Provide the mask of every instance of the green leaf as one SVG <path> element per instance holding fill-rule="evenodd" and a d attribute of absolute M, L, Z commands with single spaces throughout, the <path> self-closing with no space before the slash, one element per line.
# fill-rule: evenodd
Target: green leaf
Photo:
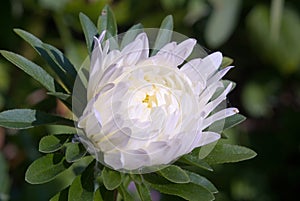
<path fill-rule="evenodd" d="M 149 186 L 144 182 L 135 182 L 136 187 L 139 195 L 141 199 L 141 201 L 149 201 L 153 200 L 151 198 Z"/>
<path fill-rule="evenodd" d="M 82 175 L 77 176 L 70 187 L 69 192 L 69 201 L 94 201 L 94 194 L 95 185 L 94 187 L 95 181 L 94 169 L 95 165 L 95 159 L 93 162 L 89 164 L 89 165 L 86 169 L 82 174 Z"/>
<path fill-rule="evenodd" d="M 254 151 L 248 148 L 236 145 L 226 144 L 224 144 L 223 140 L 219 140 L 218 144 L 216 145 L 214 149 L 204 160 L 209 164 L 219 164 L 226 163 L 237 162 L 253 158 L 257 155 Z"/>
<path fill-rule="evenodd" d="M 133 26 L 128 30 L 127 30 L 122 39 L 122 41 L 120 47 L 121 50 L 127 45 L 132 42 L 133 42 L 137 35 L 141 33 L 143 29 L 143 25 L 139 23 L 140 24 L 137 24 Z"/>
<path fill-rule="evenodd" d="M 109 190 L 113 190 L 117 188 L 122 182 L 122 177 L 121 173 L 105 167 L 102 171 L 102 177 L 104 186 Z"/>
<path fill-rule="evenodd" d="M 212 3 L 213 9 L 212 13 L 207 22 L 206 28 L 204 30 L 204 36 L 206 41 L 210 47 L 217 47 L 224 43 L 229 37 L 233 31 L 237 21 L 240 8 L 241 2 L 240 0 L 211 0 L 210 2 Z"/>
<path fill-rule="evenodd" d="M 75 143 L 67 143 L 66 146 L 66 151 L 65 155 L 66 157 L 66 161 L 71 162 L 77 161 L 78 160 L 85 156 L 85 155 L 87 152 L 83 145 L 81 143 L 77 142 Z"/>
<path fill-rule="evenodd" d="M 172 182 L 177 183 L 188 183 L 190 181 L 188 176 L 184 170 L 183 171 L 180 167 L 173 165 L 171 165 L 167 167 L 159 171 L 159 172 L 163 177 Z"/>
<path fill-rule="evenodd" d="M 103 201 L 103 200 L 100 190 L 97 190 L 95 193 L 94 197 L 94 201 Z"/>
<path fill-rule="evenodd" d="M 203 160 L 199 158 L 197 157 L 199 156 L 195 156 L 191 154 L 188 154 L 184 156 L 179 159 L 178 162 L 179 162 L 191 165 L 202 168 L 203 169 L 210 171 L 214 171 L 213 170 L 209 165 L 208 163 Z"/>
<path fill-rule="evenodd" d="M 232 64 L 233 63 L 233 59 L 228 57 L 226 57 L 224 56 L 221 64 L 221 68 L 224 68 Z"/>
<path fill-rule="evenodd" d="M 69 91 L 72 91 L 73 84 L 76 78 L 77 74 L 77 73 L 73 65 L 64 55 L 61 51 L 54 47 L 48 44 L 44 43 L 39 39 L 33 35 L 32 34 L 20 29 L 14 29 L 15 32 L 33 47 L 40 56 L 42 56 L 58 76 L 61 80 L 68 88 Z"/>
<path fill-rule="evenodd" d="M 198 157 L 200 159 L 204 159 L 208 154 L 209 156 L 209 153 L 213 150 L 216 145 L 218 141 L 216 141 L 211 143 L 210 143 L 201 147 L 200 146 Z"/>
<path fill-rule="evenodd" d="M 56 194 L 56 195 L 49 200 L 50 201 L 67 201 L 68 199 L 68 195 L 69 187 L 65 189 Z"/>
<path fill-rule="evenodd" d="M 151 52 L 151 56 L 155 55 L 162 47 L 171 41 L 172 34 L 173 28 L 173 17 L 170 15 L 168 15 L 162 22 L 160 28 L 160 29 L 156 38 L 155 45 L 154 43 L 152 54 Z"/>
<path fill-rule="evenodd" d="M 1 50 L 0 52 L 5 58 L 18 67 L 26 73 L 36 80 L 41 84 L 48 90 L 51 92 L 55 92 L 58 91 L 62 92 L 64 91 L 52 77 L 44 70 L 41 67 L 25 58 L 20 55 L 16 54 L 12 52 Z"/>
<path fill-rule="evenodd" d="M 209 201 L 214 200 L 214 198 L 213 194 L 203 187 L 192 183 L 187 183 L 189 184 L 150 184 L 151 187 L 165 194 L 175 195 L 183 198 L 190 201 L 200 201 L 198 200 L 205 201 Z"/>
<path fill-rule="evenodd" d="M 12 109 L 14 110 L 9 110 L 1 112 L 0 115 L 0 126 L 8 128 L 20 129 L 24 129 L 33 127 L 38 126 L 52 124 L 65 125 L 69 126 L 74 127 L 74 123 L 72 120 L 63 118 L 63 117 L 53 115 L 39 111 L 28 109 Z"/>
<path fill-rule="evenodd" d="M 191 182 L 191 183 L 199 185 L 207 189 L 208 190 L 212 193 L 217 193 L 218 191 L 214 185 L 208 180 L 204 177 L 192 172 L 188 171 L 186 171 L 187 176 L 188 175 Z"/>
<path fill-rule="evenodd" d="M 98 22 L 97 24 L 100 35 L 105 29 L 107 31 L 106 36 L 108 32 L 112 36 L 116 36 L 117 34 L 117 24 L 113 13 L 111 9 L 107 4 L 102 10 L 101 14 L 99 17 Z M 108 38 L 107 36 L 106 39 Z"/>
<path fill-rule="evenodd" d="M 52 180 L 58 176 L 61 173 L 67 169 L 70 165 L 65 161 L 63 156 L 59 154 L 47 154 L 47 155 L 40 158 L 34 161 L 28 168 L 25 174 L 25 179 L 28 183 L 35 184 L 40 184 L 48 182 Z"/>
<path fill-rule="evenodd" d="M 246 120 L 246 117 L 240 114 L 235 114 L 233 115 L 228 117 L 222 120 L 219 120 L 215 122 L 209 126 L 208 130 L 220 133 L 221 132 L 224 130 L 234 127 L 236 125 L 237 125 Z"/>
<path fill-rule="evenodd" d="M 49 153 L 54 152 L 62 148 L 64 144 L 70 136 L 69 134 L 62 134 L 60 135 L 51 135 L 45 136 L 40 140 L 39 145 L 39 151 L 45 153 Z"/>
<path fill-rule="evenodd" d="M 93 48 L 92 46 L 93 44 L 94 36 L 96 36 L 98 32 L 97 28 L 91 20 L 85 14 L 81 13 L 79 15 L 80 21 L 85 37 L 86 43 L 89 54 L 90 56 Z"/>

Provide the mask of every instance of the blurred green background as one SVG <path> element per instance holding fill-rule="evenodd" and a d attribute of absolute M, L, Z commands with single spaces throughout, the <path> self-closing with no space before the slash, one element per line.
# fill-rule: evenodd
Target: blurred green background
<path fill-rule="evenodd" d="M 95 22 L 104 5 L 108 3 L 114 11 L 119 27 L 119 33 L 126 31 L 132 25 L 140 22 L 146 27 L 159 27 L 161 20 L 168 14 L 173 14 L 175 31 L 197 39 L 200 44 L 209 52 L 220 50 L 225 55 L 234 59 L 235 68 L 225 77 L 238 83 L 237 88 L 229 95 L 229 104 L 238 107 L 241 113 L 249 118 L 239 126 L 226 132 L 230 140 L 253 149 L 259 154 L 255 159 L 240 163 L 216 166 L 214 173 L 206 173 L 207 177 L 216 185 L 220 192 L 217 196 L 217 200 L 224 201 L 290 201 L 297 200 L 297 190 L 300 190 L 300 115 L 300 1 L 294 0 L 181 0 L 117 0 L 113 1 L 103 0 L 2 0 L 0 8 L 0 48 L 16 52 L 46 67 L 44 62 L 37 55 L 32 48 L 14 34 L 13 28 L 22 28 L 64 51 L 73 63 L 78 67 L 87 55 L 85 43 L 78 16 L 79 12 L 83 12 Z M 54 129 L 45 127 L 21 131 L 0 129 L 0 201 L 5 200 L 23 201 L 48 200 L 64 183 L 52 183 L 44 185 L 29 185 L 24 180 L 24 174 L 29 164 L 40 155 L 37 148 L 39 139 Z M 47 96 L 41 86 L 11 64 L 1 57 L 0 62 L 0 110 L 15 108 L 36 108 L 46 111 L 67 114 L 66 109 L 52 97 Z M 163 200 L 176 200 L 167 197 Z"/>

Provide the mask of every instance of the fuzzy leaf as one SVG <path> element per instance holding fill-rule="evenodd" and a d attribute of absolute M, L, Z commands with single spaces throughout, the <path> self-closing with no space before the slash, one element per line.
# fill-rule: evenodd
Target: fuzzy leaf
<path fill-rule="evenodd" d="M 90 19 L 90 18 L 85 15 L 86 14 L 80 13 L 79 15 L 80 21 L 85 37 L 86 43 L 89 54 L 90 56 L 93 49 L 92 45 L 93 45 L 94 36 L 96 36 L 98 32 L 97 28 L 94 24 Z"/>
<path fill-rule="evenodd" d="M 219 164 L 226 163 L 237 162 L 253 158 L 257 155 L 254 151 L 248 148 L 236 145 L 226 144 L 221 140 L 220 139 L 217 145 L 216 145 L 214 149 L 204 160 L 209 164 Z"/>
<path fill-rule="evenodd" d="M 8 128 L 20 129 L 24 129 L 33 127 L 37 126 L 53 124 L 64 125 L 70 126 L 74 127 L 74 123 L 72 120 L 66 119 L 62 117 L 53 115 L 39 111 L 28 109 L 12 109 L 14 110 L 9 110 L 1 112 L 0 115 L 0 126 Z"/>
<path fill-rule="evenodd" d="M 133 26 L 128 30 L 127 30 L 122 39 L 122 41 L 120 47 L 121 50 L 128 44 L 134 41 L 134 40 L 138 34 L 142 32 L 143 26 L 142 24 L 137 24 Z"/>
<path fill-rule="evenodd" d="M 154 46 L 153 47 L 153 52 L 152 50 L 151 56 L 155 55 L 163 46 L 170 42 L 172 36 L 173 26 L 173 18 L 171 15 L 167 15 L 169 16 L 165 17 L 161 24 L 160 29 L 157 35 Z"/>
<path fill-rule="evenodd" d="M 121 173 L 110 169 L 105 167 L 102 171 L 102 177 L 104 186 L 109 190 L 113 190 L 117 188 L 122 182 L 122 177 Z"/>
<path fill-rule="evenodd" d="M 188 183 L 190 181 L 188 176 L 184 170 L 183 171 L 180 167 L 173 165 L 171 165 L 167 167 L 159 171 L 159 172 L 163 177 L 172 182 L 177 183 Z"/>
<path fill-rule="evenodd" d="M 113 13 L 111 9 L 107 4 L 102 10 L 101 15 L 99 17 L 97 25 L 98 27 L 99 33 L 101 33 L 105 30 L 112 36 L 116 36 L 117 34 L 117 24 Z"/>
<path fill-rule="evenodd" d="M 67 169 L 70 165 L 65 160 L 63 156 L 59 154 L 47 154 L 47 155 L 40 158 L 34 161 L 28 168 L 25 175 L 25 179 L 28 183 L 35 184 L 40 184 L 48 182 L 52 180 L 58 176 L 61 173 Z"/>
<path fill-rule="evenodd" d="M 208 163 L 203 160 L 198 158 L 198 156 L 195 156 L 191 154 L 188 154 L 182 157 L 178 160 L 179 162 L 191 165 L 202 168 L 203 169 L 210 171 L 214 171 L 213 170 L 209 165 Z"/>
<path fill-rule="evenodd" d="M 191 182 L 191 183 L 199 185 L 205 188 L 211 192 L 212 193 L 217 193 L 218 191 L 214 185 L 208 180 L 204 177 L 197 174 L 189 171 L 185 171 L 187 175 L 188 175 Z"/>
<path fill-rule="evenodd" d="M 75 68 L 71 62 L 66 58 L 62 52 L 55 47 L 48 44 L 44 43 L 39 39 L 32 34 L 20 29 L 14 29 L 15 32 L 33 47 L 39 55 L 43 57 L 45 60 L 58 76 L 61 80 L 68 88 L 69 91 L 72 91 L 72 87 L 74 82 L 77 75 Z"/>
<path fill-rule="evenodd" d="M 18 67 L 26 73 L 36 80 L 41 84 L 48 90 L 51 92 L 61 91 L 60 92 L 64 91 L 58 84 L 54 79 L 54 78 L 49 75 L 46 71 L 36 64 L 32 62 L 20 55 L 16 54 L 12 52 L 1 50 L 0 53 L 8 60 L 16 66 Z"/>

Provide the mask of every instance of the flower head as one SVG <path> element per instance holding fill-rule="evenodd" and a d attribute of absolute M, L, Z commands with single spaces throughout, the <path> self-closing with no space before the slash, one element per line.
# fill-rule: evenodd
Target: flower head
<path fill-rule="evenodd" d="M 209 55 L 202 59 L 198 58 L 186 61 L 196 44 L 196 39 L 187 39 L 180 43 L 171 42 L 162 47 L 154 56 L 149 56 L 149 41 L 146 33 L 141 33 L 130 43 L 121 50 L 111 49 L 109 40 L 103 42 L 104 33 L 95 40 L 95 47 L 92 53 L 90 70 L 87 91 L 88 103 L 78 123 L 78 127 L 84 130 L 84 143 L 90 152 L 94 154 L 97 160 L 116 170 L 130 171 L 152 166 L 169 164 L 181 156 L 190 152 L 195 148 L 215 141 L 220 138 L 220 134 L 206 129 L 212 124 L 238 112 L 237 108 L 227 108 L 216 111 L 215 109 L 224 101 L 232 88 L 232 84 L 224 85 L 221 79 L 231 67 L 219 69 L 222 59 L 222 55 L 219 51 Z"/>

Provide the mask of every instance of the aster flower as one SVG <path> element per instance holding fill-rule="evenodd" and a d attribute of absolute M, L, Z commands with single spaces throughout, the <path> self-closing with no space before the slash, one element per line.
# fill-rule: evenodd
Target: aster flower
<path fill-rule="evenodd" d="M 232 83 L 225 87 L 220 79 L 232 68 L 232 66 L 219 70 L 223 58 L 220 52 L 213 53 L 202 59 L 198 58 L 186 61 L 196 44 L 196 39 L 188 39 L 180 43 L 172 42 L 168 43 L 153 56 L 149 56 L 149 45 L 147 34 L 143 32 L 121 50 L 110 50 L 110 40 L 103 42 L 104 32 L 100 37 L 95 39 L 95 47 L 92 53 L 89 80 L 87 90 L 88 103 L 77 125 L 85 131 L 84 141 L 86 146 L 95 156 L 97 160 L 116 170 L 130 171 L 153 166 L 170 164 L 179 157 L 190 152 L 195 148 L 214 142 L 220 138 L 220 134 L 206 129 L 216 121 L 221 120 L 238 112 L 237 108 L 228 108 L 215 112 L 216 107 L 222 103 L 232 88 Z M 219 90 L 223 91 L 213 98 L 213 95 Z"/>

